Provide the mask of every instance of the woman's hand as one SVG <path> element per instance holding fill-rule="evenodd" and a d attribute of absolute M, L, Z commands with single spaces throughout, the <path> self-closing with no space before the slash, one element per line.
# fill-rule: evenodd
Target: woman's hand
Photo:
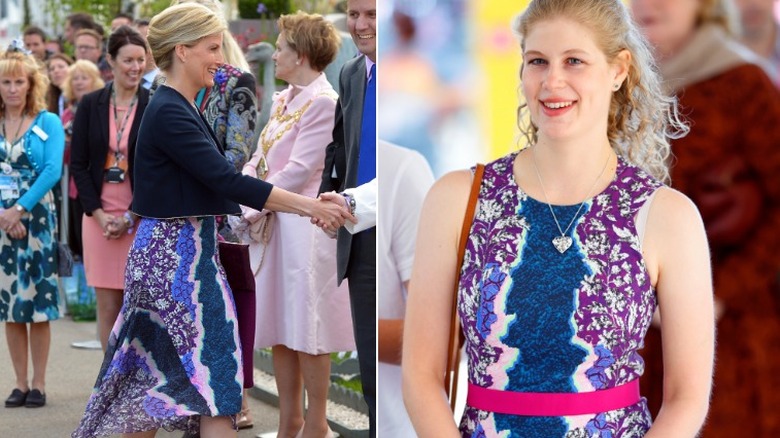
<path fill-rule="evenodd" d="M 114 216 L 106 213 L 101 209 L 95 209 L 92 214 L 98 222 L 100 226 L 103 231 L 103 236 L 108 239 L 114 239 L 118 238 L 118 231 L 121 226 L 118 222 L 122 222 Z"/>
<path fill-rule="evenodd" d="M 0 215 L 0 228 L 8 234 L 10 238 L 17 239 L 23 238 L 26 234 L 26 228 L 22 225 L 21 220 L 23 213 L 14 208 L 4 209 Z"/>
<path fill-rule="evenodd" d="M 311 199 L 311 206 L 307 215 L 312 218 L 312 222 L 316 221 L 316 224 L 327 231 L 328 229 L 335 230 L 341 227 L 349 220 L 356 224 L 356 219 L 348 210 L 343 202 L 329 200 L 322 198 Z"/>
<path fill-rule="evenodd" d="M 338 205 L 342 205 L 348 212 L 349 208 L 345 199 L 341 194 L 334 192 L 326 192 L 319 195 L 320 200 L 332 202 Z M 332 238 L 335 238 L 338 227 L 334 228 L 330 226 L 325 222 L 313 217 L 311 219 L 311 223 L 321 228 L 326 234 Z M 341 222 L 339 226 L 343 226 L 345 222 Z M 356 220 L 352 222 L 356 224 Z"/>

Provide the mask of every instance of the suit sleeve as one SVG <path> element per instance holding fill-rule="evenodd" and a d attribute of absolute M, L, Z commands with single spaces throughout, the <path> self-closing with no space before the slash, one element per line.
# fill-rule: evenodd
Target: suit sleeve
<path fill-rule="evenodd" d="M 259 134 L 257 127 L 257 100 L 255 92 L 255 79 L 251 73 L 243 73 L 239 78 L 227 102 L 228 107 L 225 148 L 225 155 L 227 159 L 236 169 L 240 171 L 256 146 Z"/>
<path fill-rule="evenodd" d="M 171 104 L 164 107 L 165 117 L 157 117 L 153 124 L 157 147 L 178 166 L 206 186 L 230 200 L 259 210 L 263 208 L 273 186 L 266 182 L 240 174 L 219 152 L 203 133 L 202 129 L 194 117 L 183 105 Z"/>
<path fill-rule="evenodd" d="M 47 112 L 41 114 L 39 122 L 34 126 L 38 126 L 47 136 L 47 139 L 42 141 L 43 147 L 43 161 L 41 164 L 41 169 L 38 176 L 29 189 L 17 202 L 29 212 L 38 202 L 61 178 L 65 139 L 64 129 L 58 116 Z M 29 135 L 38 136 L 34 131 Z"/>
<path fill-rule="evenodd" d="M 337 172 L 337 163 L 339 160 L 338 155 L 344 155 L 344 146 L 343 115 L 341 105 L 341 98 L 339 98 L 335 106 L 334 124 L 332 134 L 332 140 L 325 149 L 324 167 L 322 173 L 321 184 L 318 193 L 334 191 L 338 191 L 342 184 L 344 175 Z M 336 173 L 334 177 L 334 170 Z"/>
<path fill-rule="evenodd" d="M 377 218 L 376 219 L 377 207 L 377 179 L 375 178 L 370 181 L 354 188 L 343 191 L 354 197 L 356 206 L 355 213 L 357 223 L 346 222 L 344 226 L 351 234 L 355 234 L 365 230 L 376 226 Z"/>

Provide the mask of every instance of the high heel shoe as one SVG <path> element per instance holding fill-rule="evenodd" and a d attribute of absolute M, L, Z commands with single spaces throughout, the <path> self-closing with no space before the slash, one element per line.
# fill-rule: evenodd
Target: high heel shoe
<path fill-rule="evenodd" d="M 252 428 L 254 424 L 250 414 L 249 408 L 241 410 L 237 416 L 236 424 L 239 430 L 245 429 Z"/>

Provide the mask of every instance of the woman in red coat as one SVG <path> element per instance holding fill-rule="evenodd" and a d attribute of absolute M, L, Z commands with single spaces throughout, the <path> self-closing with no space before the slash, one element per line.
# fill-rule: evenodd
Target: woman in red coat
<path fill-rule="evenodd" d="M 704 437 L 761 436 L 780 436 L 780 418 L 776 415 L 780 402 L 780 290 L 778 283 L 780 265 L 780 97 L 759 58 L 737 43 L 731 25 L 734 19 L 724 0 L 668 0 L 658 1 L 632 0 L 634 17 L 653 46 L 667 89 L 678 96 L 682 113 L 688 118 L 692 129 L 686 137 L 673 141 L 672 186 L 691 197 L 702 213 L 711 247 L 716 299 L 721 312 L 717 325 L 718 332 L 713 397 Z M 658 330 L 651 330 L 646 339 L 645 357 L 648 367 L 642 382 L 652 410 L 660 405 L 662 384 L 660 338 Z"/>

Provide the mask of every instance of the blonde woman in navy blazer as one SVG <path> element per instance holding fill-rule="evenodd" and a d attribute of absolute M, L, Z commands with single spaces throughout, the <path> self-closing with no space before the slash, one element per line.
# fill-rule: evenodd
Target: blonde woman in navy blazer
<path fill-rule="evenodd" d="M 135 240 L 129 251 L 125 282 L 125 300 L 113 330 L 103 364 L 83 419 L 73 437 L 90 437 L 122 433 L 153 437 L 157 429 L 182 430 L 205 437 L 236 437 L 235 420 L 241 409 L 243 374 L 235 306 L 217 251 L 216 216 L 240 213 L 239 203 L 255 208 L 289 212 L 320 219 L 334 227 L 352 218 L 343 206 L 287 192 L 262 181 L 241 174 L 225 159 L 224 150 L 193 103 L 200 88 L 213 86 L 214 75 L 223 60 L 221 49 L 225 21 L 202 5 L 187 3 L 169 7 L 150 22 L 148 40 L 157 64 L 167 77 L 166 85 L 159 87 L 147 108 L 141 124 L 135 158 L 133 212 L 138 216 Z"/>

